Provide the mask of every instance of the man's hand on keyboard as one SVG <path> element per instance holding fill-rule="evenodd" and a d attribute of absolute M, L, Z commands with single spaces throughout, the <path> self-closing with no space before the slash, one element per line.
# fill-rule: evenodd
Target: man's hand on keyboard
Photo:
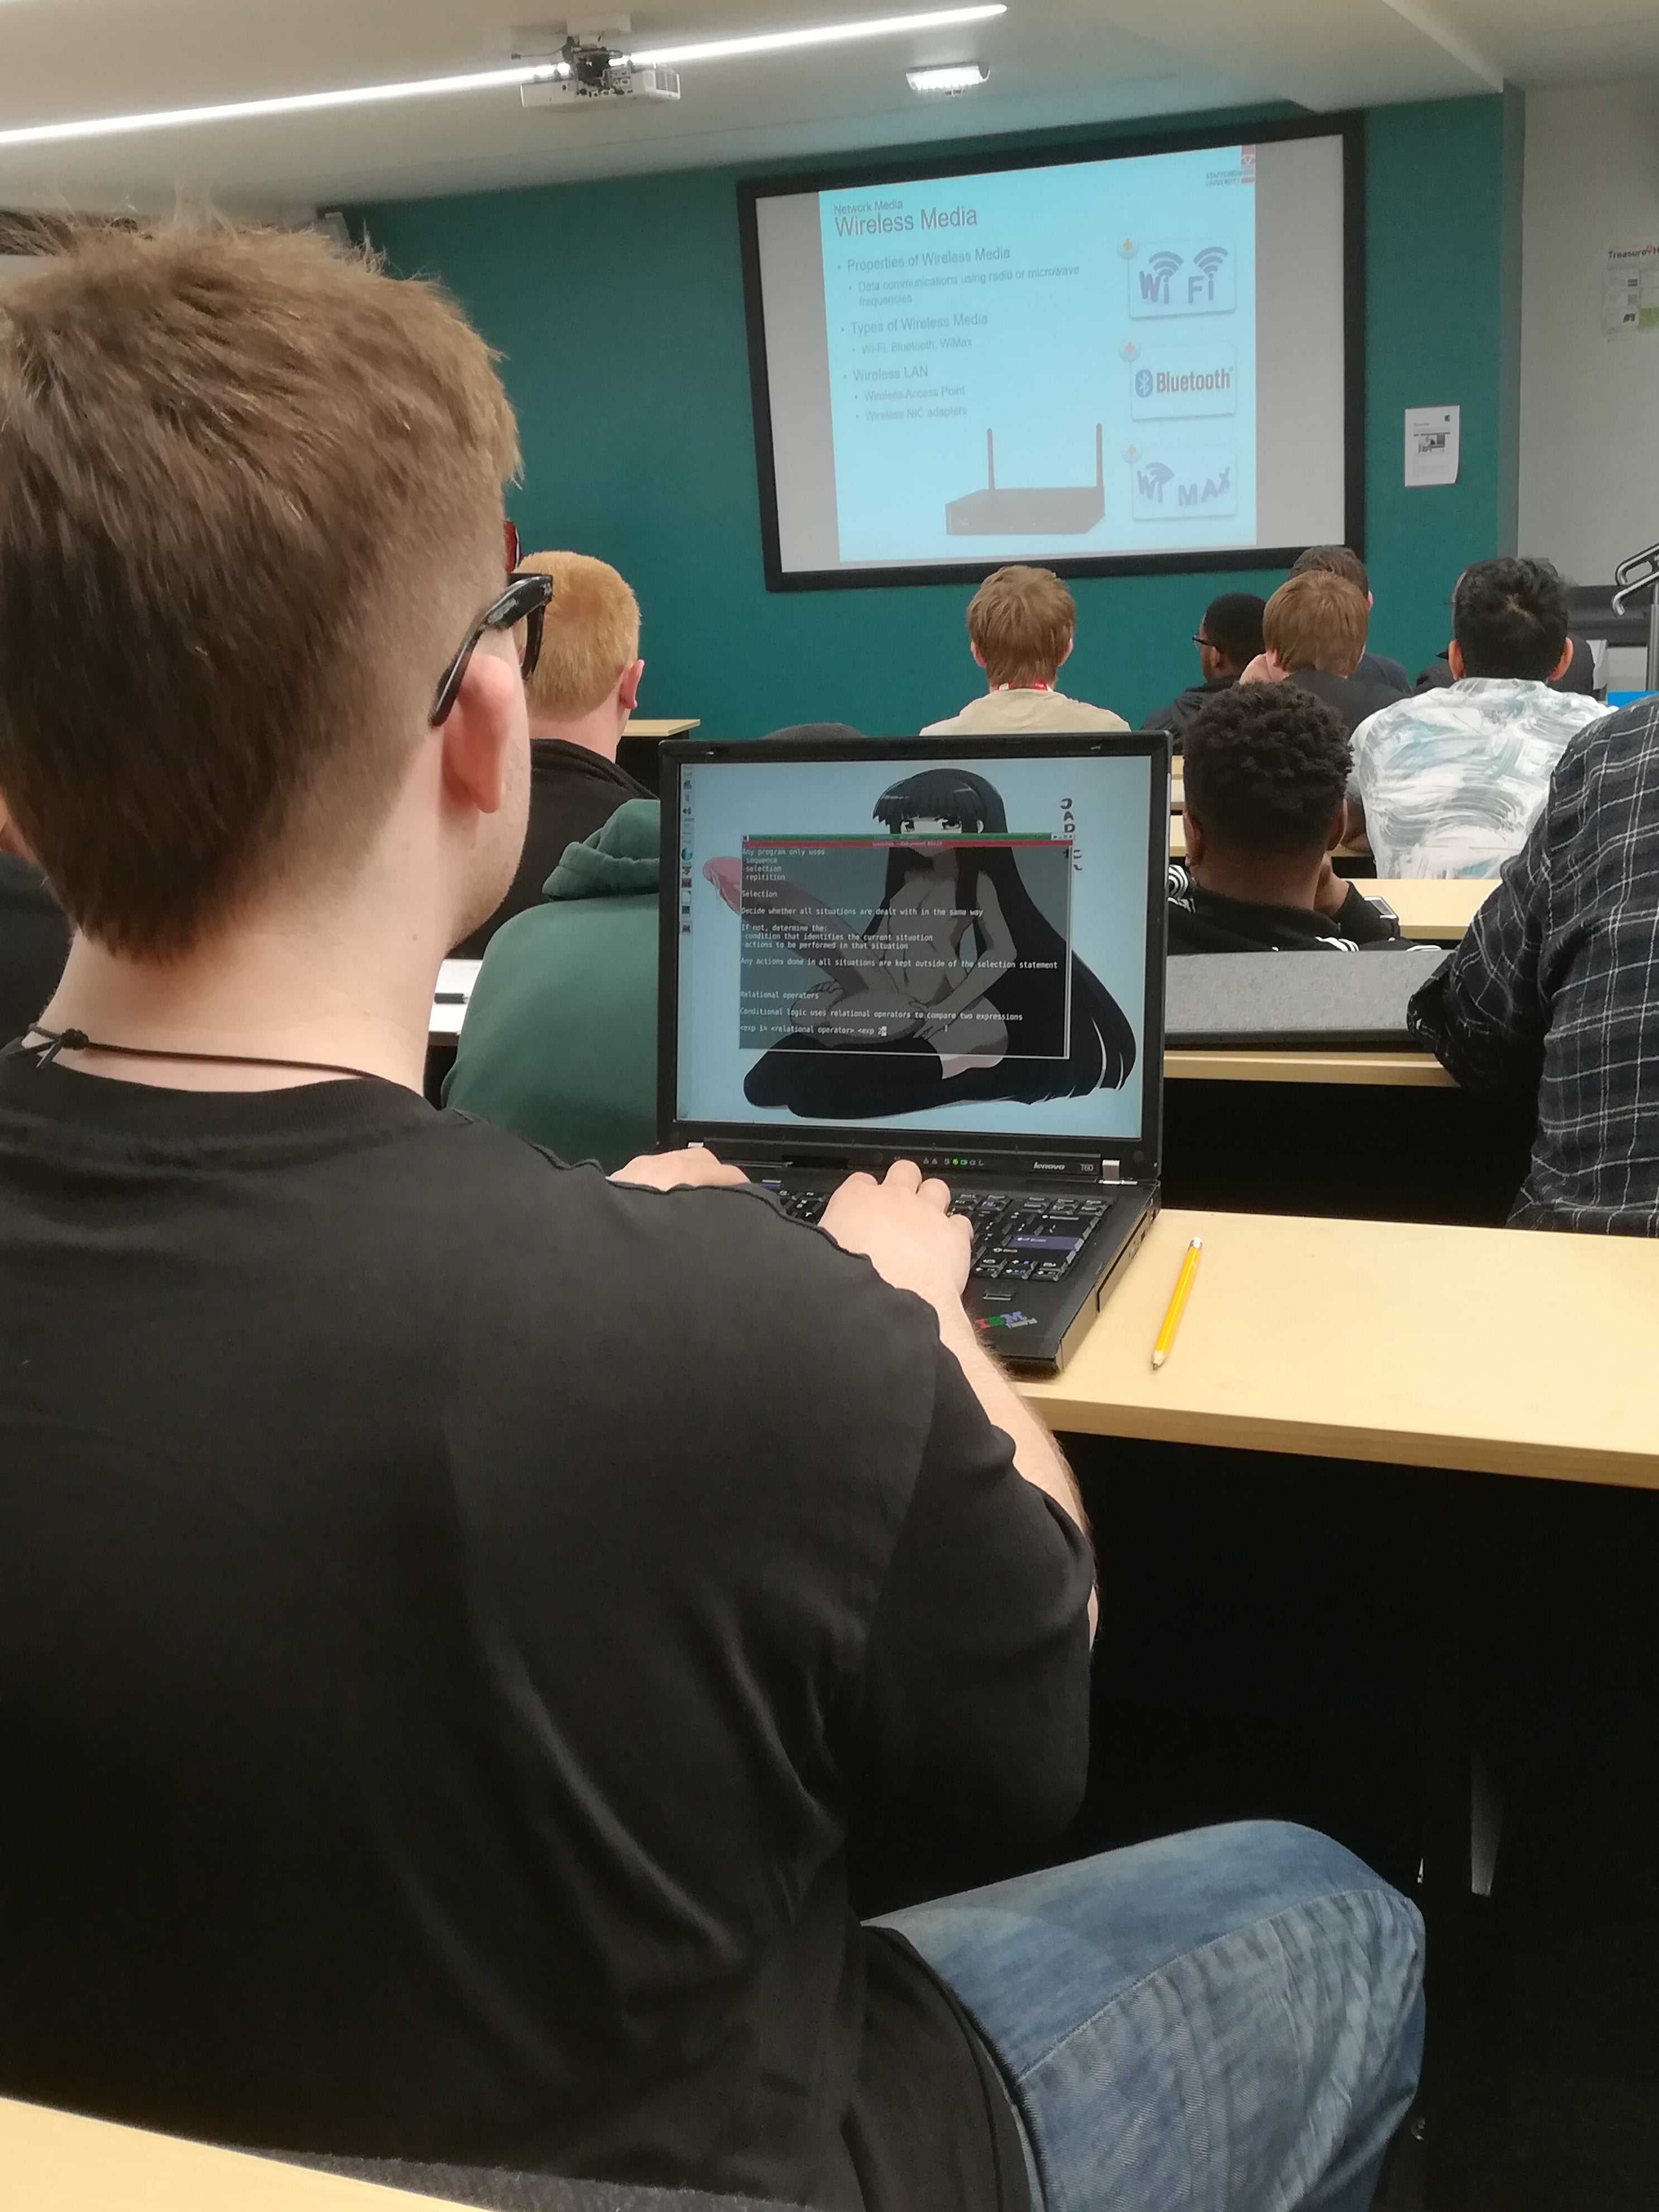
<path fill-rule="evenodd" d="M 647 1186 L 665 1190 L 690 1187 L 742 1185 L 748 1180 L 741 1170 L 719 1161 L 714 1154 L 700 1146 L 665 1153 L 637 1157 L 616 1171 L 611 1178 L 620 1182 Z"/>
<path fill-rule="evenodd" d="M 921 1295 L 938 1309 L 958 1305 L 968 1279 L 973 1246 L 969 1222 L 949 1212 L 950 1192 L 945 1182 L 924 1179 L 914 1162 L 895 1162 L 880 1184 L 866 1173 L 853 1174 L 836 1189 L 822 1214 L 820 1226 L 847 1250 L 866 1255 L 888 1284 Z"/>

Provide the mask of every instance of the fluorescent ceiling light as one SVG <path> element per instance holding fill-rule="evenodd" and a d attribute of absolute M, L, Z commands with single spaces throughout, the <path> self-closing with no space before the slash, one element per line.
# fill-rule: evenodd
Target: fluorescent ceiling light
<path fill-rule="evenodd" d="M 1008 12 L 1003 0 L 994 0 L 994 3 L 949 8 L 923 13 L 738 37 L 641 52 L 627 57 L 636 66 L 671 65 L 811 47 L 986 21 Z"/>
<path fill-rule="evenodd" d="M 551 79 L 557 72 L 554 63 L 543 62 L 497 70 L 395 83 L 296 94 L 167 111 L 40 125 L 0 130 L 0 148 L 103 137 L 200 125 L 405 100 L 417 98 L 514 87 Z"/>
<path fill-rule="evenodd" d="M 988 80 L 989 70 L 976 63 L 908 70 L 906 74 L 909 88 L 917 94 L 936 93 L 957 94 L 981 85 Z"/>
<path fill-rule="evenodd" d="M 519 87 L 568 75 L 568 70 L 549 59 L 500 69 L 392 83 L 222 103 L 209 106 L 0 129 L 0 149 L 76 141 Z M 923 13 L 720 40 L 647 52 L 622 58 L 636 67 L 678 64 L 821 46 L 983 21 L 1006 13 L 1004 0 L 994 3 L 943 9 Z"/>

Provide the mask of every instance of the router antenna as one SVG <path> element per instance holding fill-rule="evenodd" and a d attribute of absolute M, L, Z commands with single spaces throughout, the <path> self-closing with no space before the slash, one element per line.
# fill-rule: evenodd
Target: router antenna
<path fill-rule="evenodd" d="M 987 464 L 988 489 L 995 491 L 994 432 L 988 428 L 987 435 Z"/>
<path fill-rule="evenodd" d="M 1097 422 L 1095 432 L 1096 477 L 1096 489 L 1103 493 L 1104 483 L 1103 461 L 1103 426 Z"/>

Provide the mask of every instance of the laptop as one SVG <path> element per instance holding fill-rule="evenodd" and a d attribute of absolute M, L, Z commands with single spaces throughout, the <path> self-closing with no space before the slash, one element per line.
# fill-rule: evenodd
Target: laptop
<path fill-rule="evenodd" d="M 659 1126 L 665 1147 L 701 1143 L 744 1170 L 791 1217 L 815 1222 L 843 1176 L 908 1158 L 947 1182 L 975 1232 L 968 1306 L 987 1344 L 1015 1368 L 1054 1374 L 1064 1363 L 1156 1216 L 1161 1139 L 1170 764 L 1162 737 L 1020 734 L 1018 738 L 667 743 L 662 749 L 664 847 L 659 979 Z"/>

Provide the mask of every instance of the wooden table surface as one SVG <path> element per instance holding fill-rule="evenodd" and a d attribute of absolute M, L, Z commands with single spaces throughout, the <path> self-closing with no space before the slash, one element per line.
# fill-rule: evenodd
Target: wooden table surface
<path fill-rule="evenodd" d="M 1274 1049 L 1232 1048 L 1166 1049 L 1164 1071 L 1168 1079 L 1455 1089 L 1454 1079 L 1426 1052 L 1406 1050 Z"/>
<path fill-rule="evenodd" d="M 1416 941 L 1455 940 L 1466 933 L 1478 909 L 1497 887 L 1496 879 L 1379 878 L 1360 880 L 1359 888 L 1367 895 L 1383 898 L 1400 915 L 1402 936 Z"/>
<path fill-rule="evenodd" d="M 201 2144 L 0 2099 L 0 2204 L 9 2212 L 415 2212 L 437 2200 Z"/>
<path fill-rule="evenodd" d="M 630 717 L 623 733 L 624 738 L 664 740 L 688 735 L 700 727 L 699 719 L 658 719 Z"/>
<path fill-rule="evenodd" d="M 1060 1377 L 1022 1386 L 1055 1430 L 1659 1489 L 1659 1240 L 1370 1221 L 1176 1212 L 1163 1215 Z M 1168 1365 L 1155 1374 L 1149 1357 L 1189 1237 L 1204 1238 L 1204 1255 Z"/>

